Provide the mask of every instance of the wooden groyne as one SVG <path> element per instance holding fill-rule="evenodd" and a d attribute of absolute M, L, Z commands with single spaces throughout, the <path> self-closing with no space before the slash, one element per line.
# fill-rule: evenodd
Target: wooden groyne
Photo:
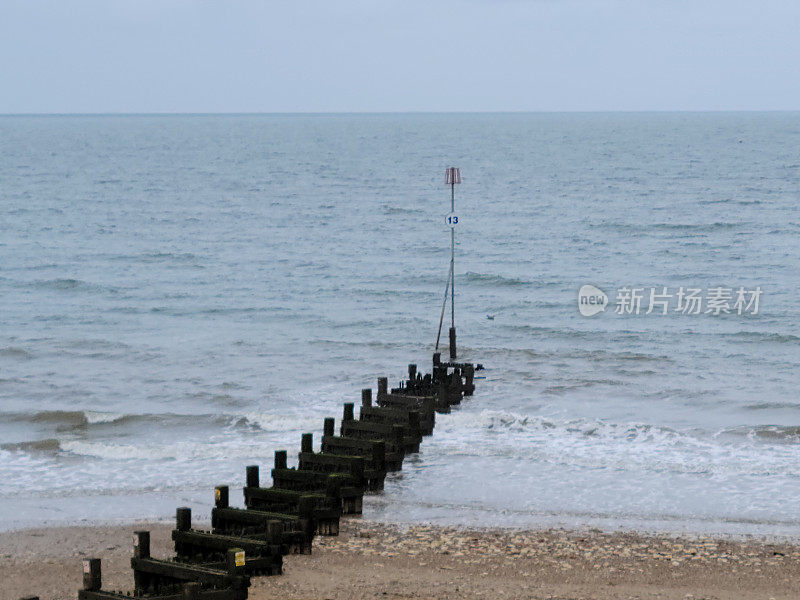
<path fill-rule="evenodd" d="M 120 600 L 133 597 L 154 600 L 246 600 L 251 577 L 281 575 L 284 555 L 311 553 L 315 535 L 338 535 L 340 518 L 361 513 L 364 493 L 381 493 L 387 472 L 401 470 L 405 456 L 418 452 L 424 438 L 433 434 L 438 414 L 445 414 L 474 392 L 475 371 L 483 367 L 469 363 L 442 362 L 439 352 L 433 355 L 432 373 L 422 375 L 415 364 L 408 365 L 408 378 L 389 390 L 387 377 L 380 377 L 374 402 L 371 388 L 362 390 L 359 418 L 355 418 L 355 403 L 345 403 L 338 436 L 333 417 L 325 418 L 320 452 L 313 451 L 313 433 L 302 434 L 297 468 L 288 468 L 287 450 L 276 450 L 271 475 L 272 487 L 261 487 L 258 465 L 247 466 L 243 508 L 230 507 L 230 489 L 226 484 L 215 487 L 210 530 L 194 529 L 190 507 L 178 507 L 172 537 L 175 555 L 169 560 L 154 559 L 150 554 L 150 532 L 135 531 L 132 563 L 134 590 L 125 592 L 103 590 L 101 559 L 91 558 L 83 561 L 83 587 L 78 593 L 78 600 Z"/>

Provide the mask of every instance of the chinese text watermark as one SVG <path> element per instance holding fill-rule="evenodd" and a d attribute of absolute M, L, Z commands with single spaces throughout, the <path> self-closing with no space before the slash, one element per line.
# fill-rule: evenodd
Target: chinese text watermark
<path fill-rule="evenodd" d="M 672 313 L 688 315 L 705 314 L 715 316 L 726 314 L 747 315 L 755 315 L 759 313 L 760 300 L 762 293 L 760 286 L 750 289 L 741 286 L 737 288 L 719 287 L 704 288 L 683 286 L 672 288 L 666 286 L 652 287 L 643 287 L 623 286 L 617 290 L 614 303 L 614 313 L 621 315 L 666 315 Z M 610 303 L 609 298 L 602 290 L 592 285 L 585 285 L 580 288 L 578 296 L 579 311 L 584 316 L 591 316 L 604 311 Z"/>

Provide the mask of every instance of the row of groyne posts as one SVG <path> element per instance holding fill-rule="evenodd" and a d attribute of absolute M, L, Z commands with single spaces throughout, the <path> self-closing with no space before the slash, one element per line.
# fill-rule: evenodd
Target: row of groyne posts
<path fill-rule="evenodd" d="M 422 375 L 414 364 L 408 366 L 408 378 L 390 391 L 387 377 L 379 377 L 376 401 L 370 389 L 363 389 L 359 419 L 355 418 L 354 403 L 345 403 L 338 436 L 333 418 L 325 418 L 320 452 L 314 452 L 312 433 L 303 433 L 297 468 L 287 468 L 287 450 L 275 451 L 272 487 L 260 487 L 259 466 L 247 466 L 243 508 L 231 507 L 228 485 L 216 486 L 210 530 L 194 529 L 190 507 L 179 507 L 176 513 L 176 526 L 172 533 L 175 556 L 167 561 L 150 556 L 150 531 L 135 531 L 132 563 L 134 590 L 126 592 L 102 590 L 101 558 L 83 560 L 83 588 L 78 593 L 79 600 L 108 600 L 133 597 L 157 600 L 245 600 L 252 576 L 281 574 L 285 554 L 310 554 L 315 535 L 338 535 L 340 516 L 361 514 L 363 494 L 382 492 L 387 472 L 400 471 L 406 455 L 418 452 L 423 438 L 433 433 L 437 414 L 447 413 L 474 391 L 475 372 L 483 367 L 469 363 L 443 362 L 436 352 L 431 373 Z M 39 600 L 34 596 L 23 600 Z"/>

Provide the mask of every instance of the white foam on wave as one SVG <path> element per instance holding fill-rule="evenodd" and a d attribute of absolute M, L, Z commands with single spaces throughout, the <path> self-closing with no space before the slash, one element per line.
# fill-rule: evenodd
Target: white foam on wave
<path fill-rule="evenodd" d="M 446 451 L 460 454 L 491 455 L 561 465 L 567 468 L 610 469 L 622 472 L 648 471 L 692 474 L 704 477 L 778 476 L 783 477 L 800 477 L 800 445 L 783 443 L 759 436 L 754 427 L 750 435 L 728 435 L 730 430 L 710 432 L 695 428 L 679 429 L 638 422 L 617 423 L 596 419 L 560 419 L 502 411 L 484 410 L 476 414 L 465 411 L 459 411 L 437 421 L 437 426 L 447 430 Z"/>
<path fill-rule="evenodd" d="M 83 411 L 86 421 L 89 425 L 111 423 L 122 420 L 128 416 L 124 413 L 112 412 L 88 411 Z"/>

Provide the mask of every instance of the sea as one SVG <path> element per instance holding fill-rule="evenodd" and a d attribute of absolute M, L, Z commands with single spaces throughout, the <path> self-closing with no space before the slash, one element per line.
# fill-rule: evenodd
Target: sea
<path fill-rule="evenodd" d="M 465 527 L 553 527 L 800 538 L 800 113 L 537 113 L 529 114 L 351 114 L 2 116 L 0 129 L 0 529 L 172 518 L 176 505 L 192 506 L 199 519 L 211 511 L 214 485 L 230 484 L 232 504 L 240 506 L 246 466 L 257 463 L 267 484 L 275 450 L 286 449 L 294 465 L 302 432 L 313 432 L 318 446 L 324 417 L 341 418 L 343 402 L 355 402 L 384 375 L 396 386 L 411 362 L 429 373 L 450 262 L 450 192 L 444 181 L 445 168 L 458 165 L 463 181 L 455 187 L 455 311 L 459 358 L 484 364 L 475 395 L 437 420 L 436 431 L 365 506 L 364 519 L 402 524 L 431 523 Z M 591 303 L 598 313 L 588 317 L 578 309 Z"/>

